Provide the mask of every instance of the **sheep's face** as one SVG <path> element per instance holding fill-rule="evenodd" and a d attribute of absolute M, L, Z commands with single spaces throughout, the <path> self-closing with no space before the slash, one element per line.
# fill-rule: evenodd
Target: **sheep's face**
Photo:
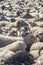
<path fill-rule="evenodd" d="M 28 33 L 27 28 L 25 27 L 21 27 L 20 32 L 23 37 L 27 35 Z"/>

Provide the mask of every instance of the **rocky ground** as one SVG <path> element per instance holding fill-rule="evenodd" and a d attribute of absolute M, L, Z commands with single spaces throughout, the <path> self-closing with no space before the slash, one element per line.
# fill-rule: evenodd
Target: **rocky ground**
<path fill-rule="evenodd" d="M 43 0 L 0 0 L 0 65 L 43 65 Z"/>

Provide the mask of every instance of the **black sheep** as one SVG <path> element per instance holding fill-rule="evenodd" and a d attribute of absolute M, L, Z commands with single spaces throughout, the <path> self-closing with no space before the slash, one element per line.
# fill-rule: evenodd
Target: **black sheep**
<path fill-rule="evenodd" d="M 19 51 L 15 53 L 12 57 L 7 59 L 4 61 L 4 65 L 22 65 L 23 62 L 25 65 L 29 65 L 30 65 L 34 63 L 34 61 L 33 57 L 29 52 L 25 51 Z M 28 63 L 29 63 L 30 64 L 28 64 Z"/>

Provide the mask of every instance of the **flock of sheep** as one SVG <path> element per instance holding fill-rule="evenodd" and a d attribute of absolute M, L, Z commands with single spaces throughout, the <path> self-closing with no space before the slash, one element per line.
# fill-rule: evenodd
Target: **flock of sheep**
<path fill-rule="evenodd" d="M 11 0 L 13 1 L 9 0 L 0 0 L 0 65 L 43 65 L 43 0 Z"/>

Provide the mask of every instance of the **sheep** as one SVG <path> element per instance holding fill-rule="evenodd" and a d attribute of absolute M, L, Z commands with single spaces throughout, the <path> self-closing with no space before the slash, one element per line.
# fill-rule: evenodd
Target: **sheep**
<path fill-rule="evenodd" d="M 7 58 L 12 57 L 10 56 L 14 55 L 14 52 L 10 51 L 6 49 L 2 49 L 4 50 L 0 51 L 0 59 L 3 58 L 5 56 Z M 7 57 L 6 55 L 7 53 Z M 8 57 L 8 55 L 9 55 L 9 56 Z M 0 61 L 1 61 L 2 60 L 0 60 Z"/>
<path fill-rule="evenodd" d="M 24 41 L 27 46 L 26 50 L 29 51 L 32 44 L 37 41 L 36 37 L 29 31 L 26 31 L 28 30 L 24 27 L 23 26 L 20 30 L 20 33 Z"/>
<path fill-rule="evenodd" d="M 40 27 L 43 27 L 43 21 L 40 22 L 40 21 L 34 23 L 36 24 L 36 25 Z"/>
<path fill-rule="evenodd" d="M 23 38 L 21 37 L 15 37 L 5 36 L 1 34 L 0 35 L 0 47 L 3 47 L 14 42 L 18 40 L 23 41 Z"/>
<path fill-rule="evenodd" d="M 41 55 L 36 61 L 36 65 L 43 65 L 43 55 Z"/>
<path fill-rule="evenodd" d="M 35 27 L 31 27 L 30 30 L 32 33 L 36 35 L 37 33 L 42 32 L 43 32 L 43 28 L 36 26 Z"/>
<path fill-rule="evenodd" d="M 43 42 L 43 32 L 41 32 L 36 35 L 36 37 L 40 40 L 38 41 Z"/>
<path fill-rule="evenodd" d="M 30 65 L 34 63 L 34 61 L 33 57 L 29 52 L 25 51 L 19 51 L 13 54 L 11 53 L 7 53 L 3 56 L 5 57 L 0 58 L 0 65 L 22 65 L 23 62 L 25 65 L 29 65 L 27 63 L 31 64 Z M 11 56 L 10 57 L 10 55 L 11 55 Z"/>
<path fill-rule="evenodd" d="M 14 27 L 15 29 L 15 22 L 13 22 L 8 25 L 10 28 Z"/>
<path fill-rule="evenodd" d="M 41 56 L 43 54 L 43 50 L 41 50 L 40 53 Z"/>
<path fill-rule="evenodd" d="M 3 27 L 11 23 L 7 21 L 0 21 L 0 27 Z"/>
<path fill-rule="evenodd" d="M 22 41 L 15 41 L 17 42 L 13 42 L 13 43 L 1 48 L 0 49 L 1 52 L 3 49 L 7 49 L 14 52 L 21 50 L 25 50 L 26 48 L 26 44 Z"/>
<path fill-rule="evenodd" d="M 33 34 L 31 32 L 26 30 L 25 27 L 22 27 L 20 30 L 20 34 L 22 35 L 22 39 L 23 38 L 25 43 L 31 43 L 35 42 L 35 38 Z"/>
<path fill-rule="evenodd" d="M 40 49 L 35 49 L 31 51 L 30 52 L 36 61 L 41 55 L 42 57 L 43 54 L 43 46 L 41 47 L 39 46 Z M 36 46 L 36 48 L 37 48 L 37 47 Z"/>
<path fill-rule="evenodd" d="M 30 51 L 30 54 L 33 56 L 34 60 L 38 58 L 39 56 L 39 50 L 32 50 L 34 51 Z"/>
<path fill-rule="evenodd" d="M 21 19 L 19 18 L 15 23 L 15 25 L 18 29 L 22 27 L 28 26 L 28 24 Z"/>
<path fill-rule="evenodd" d="M 40 56 L 43 55 L 43 47 L 39 48 L 41 49 L 35 50 L 34 50 L 30 52 L 35 59 L 36 59 Z"/>
<path fill-rule="evenodd" d="M 33 34 L 27 34 L 27 36 L 26 34 L 24 38 L 23 36 L 24 41 L 26 44 L 31 46 L 35 41 L 36 43 L 36 39 Z"/>
<path fill-rule="evenodd" d="M 39 50 L 39 55 L 42 55 L 43 53 L 43 48 L 42 46 Z"/>
<path fill-rule="evenodd" d="M 9 33 L 5 34 L 8 36 L 17 37 L 18 36 L 17 32 L 17 28 L 11 28 L 11 30 L 7 32 Z"/>
<path fill-rule="evenodd" d="M 30 51 L 36 50 L 40 50 L 43 46 L 43 42 L 37 42 L 35 43 L 31 46 Z"/>
<path fill-rule="evenodd" d="M 11 51 L 4 49 L 4 50 L 0 52 L 0 65 L 4 65 L 4 62 L 8 59 L 12 57 L 15 53 Z"/>

